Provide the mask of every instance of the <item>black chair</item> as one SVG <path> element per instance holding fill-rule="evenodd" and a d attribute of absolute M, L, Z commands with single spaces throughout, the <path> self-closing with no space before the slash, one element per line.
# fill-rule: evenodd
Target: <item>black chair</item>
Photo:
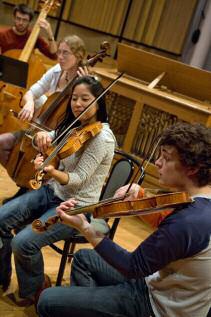
<path fill-rule="evenodd" d="M 118 188 L 125 185 L 129 183 L 136 172 L 138 167 L 140 169 L 140 162 L 131 155 L 120 150 L 115 150 L 114 162 L 108 177 L 106 183 L 103 188 L 100 199 L 101 200 L 112 197 Z M 54 249 L 58 253 L 62 255 L 56 282 L 56 286 L 60 286 L 61 284 L 67 260 L 69 258 L 71 262 L 74 255 L 74 251 L 77 244 L 83 244 L 88 242 L 84 236 L 78 233 L 64 241 L 64 245 L 63 249 L 61 249 L 55 245 L 51 243 L 50 247 Z M 113 239 L 119 223 L 120 218 L 116 218 L 110 219 L 109 224 L 107 218 L 107 223 L 102 219 L 95 219 L 91 218 L 91 223 L 99 230 L 108 235 L 109 239 Z M 139 175 L 138 182 L 140 185 L 143 180 L 144 174 L 142 167 Z"/>

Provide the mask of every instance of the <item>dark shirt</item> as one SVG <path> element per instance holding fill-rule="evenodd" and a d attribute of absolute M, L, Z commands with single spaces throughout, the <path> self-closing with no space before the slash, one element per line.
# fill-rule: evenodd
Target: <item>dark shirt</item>
<path fill-rule="evenodd" d="M 185 258 L 190 257 L 201 251 L 207 247 L 210 241 L 211 229 L 211 200 L 204 198 L 195 198 L 195 202 L 188 205 L 181 210 L 176 211 L 168 216 L 162 221 L 157 230 L 153 233 L 136 248 L 133 252 L 129 252 L 119 246 L 109 239 L 105 238 L 98 245 L 95 249 L 104 259 L 118 270 L 129 278 L 145 277 L 152 274 L 166 266 L 170 262 Z"/>
<path fill-rule="evenodd" d="M 211 298 L 211 198 L 207 198 L 197 197 L 194 202 L 180 209 L 176 210 L 162 221 L 157 230 L 139 245 L 133 252 L 129 252 L 119 246 L 107 238 L 105 238 L 99 243 L 95 249 L 104 259 L 120 272 L 128 278 L 140 279 L 144 277 L 148 287 L 151 304 L 156 317 L 167 317 L 165 316 L 178 317 L 182 316 L 191 317 L 206 317 L 209 310 Z"/>

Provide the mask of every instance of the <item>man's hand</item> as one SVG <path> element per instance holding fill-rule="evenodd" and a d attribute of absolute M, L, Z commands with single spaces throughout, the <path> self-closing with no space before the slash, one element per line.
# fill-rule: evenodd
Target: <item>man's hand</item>
<path fill-rule="evenodd" d="M 66 201 L 61 203 L 56 209 L 58 212 L 62 211 L 64 212 L 70 209 L 73 209 L 77 204 L 77 200 L 76 200 L 73 198 L 70 199 Z"/>
<path fill-rule="evenodd" d="M 45 19 L 39 19 L 38 23 L 41 28 L 41 29 L 45 30 L 46 34 L 47 32 L 48 39 L 53 39 L 53 34 L 51 26 L 49 22 Z"/>
<path fill-rule="evenodd" d="M 130 200 L 138 198 L 139 192 L 141 187 L 137 184 L 132 184 L 132 185 L 130 189 L 128 194 L 130 194 L 124 199 L 126 200 Z M 130 185 L 129 183 L 128 185 L 126 185 L 122 187 L 121 187 L 115 192 L 114 197 L 114 198 L 123 197 L 127 191 L 127 190 Z"/>
<path fill-rule="evenodd" d="M 75 209 L 73 208 L 77 205 L 77 201 L 73 198 L 61 203 L 56 209 L 57 213 L 65 224 L 70 225 L 70 226 L 75 228 L 80 231 L 85 229 L 89 224 L 84 214 L 74 215 L 68 215 L 67 212 L 71 209 Z"/>

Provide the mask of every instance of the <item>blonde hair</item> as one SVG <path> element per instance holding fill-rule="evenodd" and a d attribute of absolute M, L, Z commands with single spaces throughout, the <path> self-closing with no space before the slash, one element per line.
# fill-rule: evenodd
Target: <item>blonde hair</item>
<path fill-rule="evenodd" d="M 85 45 L 84 41 L 79 37 L 76 35 L 65 36 L 62 40 L 60 40 L 59 44 L 62 43 L 66 43 L 69 47 L 71 51 L 78 59 L 82 61 L 84 59 L 85 59 L 86 52 Z"/>

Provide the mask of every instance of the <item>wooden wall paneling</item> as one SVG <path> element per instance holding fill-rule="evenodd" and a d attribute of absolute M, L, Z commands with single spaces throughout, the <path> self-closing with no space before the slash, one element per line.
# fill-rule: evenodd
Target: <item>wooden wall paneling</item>
<path fill-rule="evenodd" d="M 72 8 L 72 13 L 70 14 L 69 21 L 71 21 L 91 28 L 109 33 L 116 35 L 120 32 L 127 6 L 129 0 L 111 0 L 113 1 L 107 0 L 78 0 L 74 2 Z"/>
<path fill-rule="evenodd" d="M 70 18 L 72 12 L 72 8 L 73 2 L 72 0 L 68 0 L 67 2 L 66 0 L 64 11 L 63 10 L 63 15 L 62 17 L 63 19 L 68 21 Z"/>
<path fill-rule="evenodd" d="M 147 1 L 145 0 L 134 0 L 132 4 L 131 10 L 131 14 L 129 15 L 126 27 L 123 35 L 124 37 L 132 40 L 133 39 L 140 42 L 144 33 L 145 27 L 152 4 L 152 0 Z"/>
<path fill-rule="evenodd" d="M 120 1 L 119 0 L 115 0 L 115 6 L 113 9 L 113 14 L 111 27 L 109 32 L 113 34 L 118 35 L 120 34 L 121 30 L 124 20 L 128 4 L 128 0 L 124 0 Z M 109 20 L 109 15 L 108 18 Z"/>
<path fill-rule="evenodd" d="M 92 19 L 92 23 L 89 25 L 95 29 L 97 29 L 103 31 L 108 31 L 109 27 L 109 23 L 111 19 L 112 13 L 113 1 L 108 2 L 107 0 L 105 1 L 98 1 L 94 0 L 95 2 L 96 13 L 95 14 L 95 18 Z M 108 20 L 108 14 L 110 14 L 110 20 Z"/>
<path fill-rule="evenodd" d="M 175 94 L 180 94 L 204 101 L 209 101 L 204 104 L 211 102 L 211 92 L 210 88 L 211 76 L 211 72 L 192 67 L 186 64 L 173 60 L 135 48 L 133 48 L 127 45 L 119 43 L 118 46 L 118 56 L 117 65 L 119 72 L 125 72 L 130 75 L 144 80 L 150 82 L 156 77 L 163 72 L 166 73 L 160 83 L 161 85 L 165 86 Z"/>
<path fill-rule="evenodd" d="M 92 8 L 92 2 L 90 1 L 90 6 L 89 4 L 90 11 L 89 9 L 87 13 L 86 10 L 86 6 L 89 1 L 89 0 L 76 0 L 78 1 L 74 1 L 72 7 L 72 11 L 70 14 L 70 18 L 69 16 L 70 21 L 80 24 L 85 25 L 83 26 L 88 26 L 87 20 L 89 19 L 89 15 Z"/>
<path fill-rule="evenodd" d="M 167 1 L 165 0 L 134 0 L 132 4 L 131 13 L 128 19 L 124 35 L 124 37 L 135 41 L 165 50 L 173 52 L 177 54 L 181 54 L 182 50 L 187 34 L 191 20 L 197 5 L 197 0 L 186 0 L 188 1 L 176 0 Z"/>
<path fill-rule="evenodd" d="M 105 3 L 103 12 L 98 12 L 98 15 L 101 17 L 100 26 L 101 29 L 106 28 L 107 22 L 108 22 L 107 19 L 107 12 L 111 11 L 110 10 L 111 5 L 112 5 L 111 1 L 106 1 Z"/>
<path fill-rule="evenodd" d="M 125 151 L 130 152 L 131 152 L 132 143 L 131 140 L 133 140 L 135 136 L 137 130 L 144 104 L 141 102 L 136 101 L 133 112 L 131 118 L 129 126 L 127 132 L 124 142 L 123 146 Z"/>
<path fill-rule="evenodd" d="M 182 49 L 186 38 L 190 23 L 192 18 L 198 1 L 196 0 L 185 0 L 187 1 L 179 0 L 174 0 L 170 1 L 167 1 L 163 11 L 162 18 L 160 21 L 160 24 L 157 30 L 155 39 L 154 40 L 153 46 L 173 52 L 180 54 L 182 53 Z"/>
<path fill-rule="evenodd" d="M 95 12 L 93 12 L 93 18 L 91 21 L 90 26 L 98 30 L 109 32 L 109 23 L 112 18 L 112 7 L 114 11 L 115 10 L 113 0 L 112 2 L 107 0 L 103 1 L 102 0 L 98 1 L 94 0 L 95 10 Z M 108 16 L 109 14 L 110 19 L 109 21 Z"/>
<path fill-rule="evenodd" d="M 163 12 L 166 2 L 166 0 L 160 0 L 158 1 L 154 1 L 152 6 L 151 11 L 149 14 L 148 22 L 146 26 L 144 34 L 143 39 L 142 41 L 148 45 L 154 45 L 154 39 L 156 36 L 159 25 L 162 18 Z"/>

